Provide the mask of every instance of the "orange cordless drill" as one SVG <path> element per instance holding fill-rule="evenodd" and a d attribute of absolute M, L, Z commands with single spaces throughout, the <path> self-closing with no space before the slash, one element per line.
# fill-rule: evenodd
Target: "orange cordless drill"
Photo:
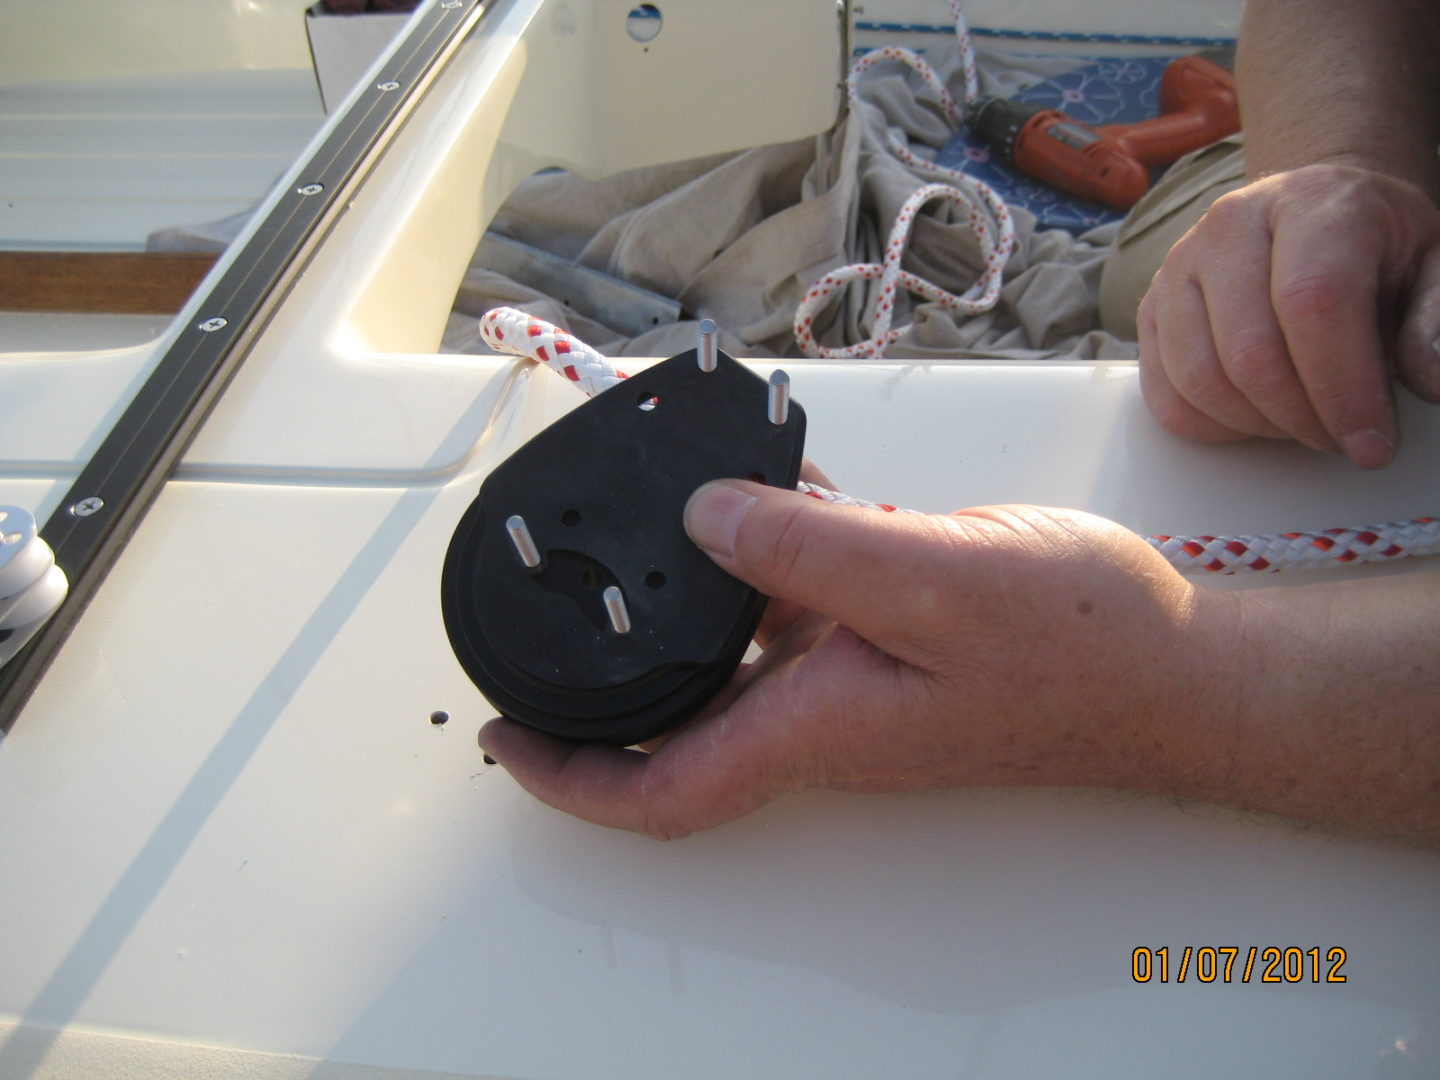
<path fill-rule="evenodd" d="M 1161 115 L 1138 123 L 1091 128 L 1056 111 L 1035 104 L 992 98 L 978 98 L 969 111 L 970 128 L 1018 170 L 1083 199 L 1126 211 L 1149 189 L 1149 168 L 1169 164 L 1184 155 L 1241 129 L 1233 76 L 1233 49 L 1219 49 L 1178 58 L 1167 65 L 1160 83 Z"/>

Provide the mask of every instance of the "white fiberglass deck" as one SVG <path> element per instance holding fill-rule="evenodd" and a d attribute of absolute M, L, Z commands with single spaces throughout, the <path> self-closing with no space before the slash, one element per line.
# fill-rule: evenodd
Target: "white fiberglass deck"
<path fill-rule="evenodd" d="M 1423 1030 L 1440 989 L 1440 868 L 1432 855 L 1327 837 L 1214 809 L 1109 793 L 987 790 L 893 796 L 806 794 L 781 801 L 742 821 L 671 845 L 599 829 L 544 808 L 480 760 L 473 734 L 491 712 L 451 659 L 436 602 L 439 563 L 453 526 L 488 468 L 580 395 L 546 371 L 513 388 L 501 364 L 416 364 L 427 390 L 406 430 L 441 459 L 450 440 L 476 447 L 433 479 L 382 484 L 194 469 L 168 490 L 0 753 L 0 895 L 15 933 L 0 937 L 0 1010 L 28 1026 L 0 1045 L 0 1075 L 29 1079 L 70 1054 L 137 1052 L 86 1036 L 97 1031 L 414 1070 L 515 1077 L 1151 1076 L 1158 1059 L 1170 1076 L 1367 1076 L 1386 1048 Z M 788 365 L 811 420 L 810 452 L 850 490 L 930 508 L 1014 498 L 1086 507 L 1146 529 L 1264 529 L 1412 512 L 1440 446 L 1434 414 L 1406 411 L 1407 450 L 1381 478 L 1288 447 L 1186 447 L 1156 431 L 1137 400 L 1131 367 L 955 364 Z M 1136 985 L 1130 975 L 1133 948 L 1189 945 L 1344 947 L 1345 985 Z M 196 457 L 211 457 L 248 423 L 238 402 L 223 410 Z M 218 1068 L 220 1054 L 171 1044 L 148 1058 Z M 289 1075 L 276 1064 L 243 1058 L 247 1076 Z M 43 503 L 52 487 L 37 478 L 17 490 Z M 493 405 L 511 419 L 484 432 Z M 457 399 L 475 408 L 444 420 Z"/>

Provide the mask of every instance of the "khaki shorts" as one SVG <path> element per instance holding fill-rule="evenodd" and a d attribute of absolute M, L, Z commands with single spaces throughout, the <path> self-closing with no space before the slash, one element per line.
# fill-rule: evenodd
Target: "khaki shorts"
<path fill-rule="evenodd" d="M 1136 340 L 1136 308 L 1172 245 L 1196 223 L 1215 199 L 1244 185 L 1243 137 L 1235 134 L 1178 160 L 1130 211 L 1104 264 L 1099 299 L 1101 327 L 1117 337 Z"/>

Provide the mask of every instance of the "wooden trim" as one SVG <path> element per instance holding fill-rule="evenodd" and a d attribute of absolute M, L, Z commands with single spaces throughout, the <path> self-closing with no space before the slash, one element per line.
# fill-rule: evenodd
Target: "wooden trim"
<path fill-rule="evenodd" d="M 144 252 L 58 252 L 0 251 L 0 311 L 130 314 L 173 314 L 179 310 L 218 258 L 212 254 Z"/>

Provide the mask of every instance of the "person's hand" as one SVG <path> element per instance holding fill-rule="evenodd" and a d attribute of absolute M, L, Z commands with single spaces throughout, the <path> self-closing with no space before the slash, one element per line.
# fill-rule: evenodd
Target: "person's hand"
<path fill-rule="evenodd" d="M 1416 186 L 1380 173 L 1340 165 L 1312 165 L 1259 180 L 1217 200 L 1192 230 L 1174 245 L 1141 303 L 1137 316 L 1143 396 L 1161 425 L 1178 436 L 1210 442 L 1247 437 L 1293 438 L 1314 449 L 1343 453 L 1361 467 L 1376 468 L 1392 460 L 1398 437 L 1391 381 L 1393 373 L 1425 401 L 1440 402 L 1440 211 Z"/>
<path fill-rule="evenodd" d="M 869 791 L 981 784 L 1069 784 L 1164 789 L 1172 779 L 1164 762 L 1188 758 L 1176 748 L 1191 739 L 1207 755 L 1199 685 L 1209 680 L 1196 626 L 1200 595 L 1142 539 L 1113 523 L 1077 512 L 1022 506 L 971 509 L 948 516 L 894 514 L 826 504 L 803 495 L 742 481 L 724 481 L 701 488 L 686 507 L 686 530 L 721 566 L 773 598 L 758 638 L 765 649 L 701 715 L 647 751 L 567 743 L 498 718 L 481 730 L 481 746 L 540 800 L 591 821 L 669 839 L 741 816 L 783 792 L 817 787 Z M 1234 593 L 1213 592 L 1203 602 L 1223 602 Z"/>

